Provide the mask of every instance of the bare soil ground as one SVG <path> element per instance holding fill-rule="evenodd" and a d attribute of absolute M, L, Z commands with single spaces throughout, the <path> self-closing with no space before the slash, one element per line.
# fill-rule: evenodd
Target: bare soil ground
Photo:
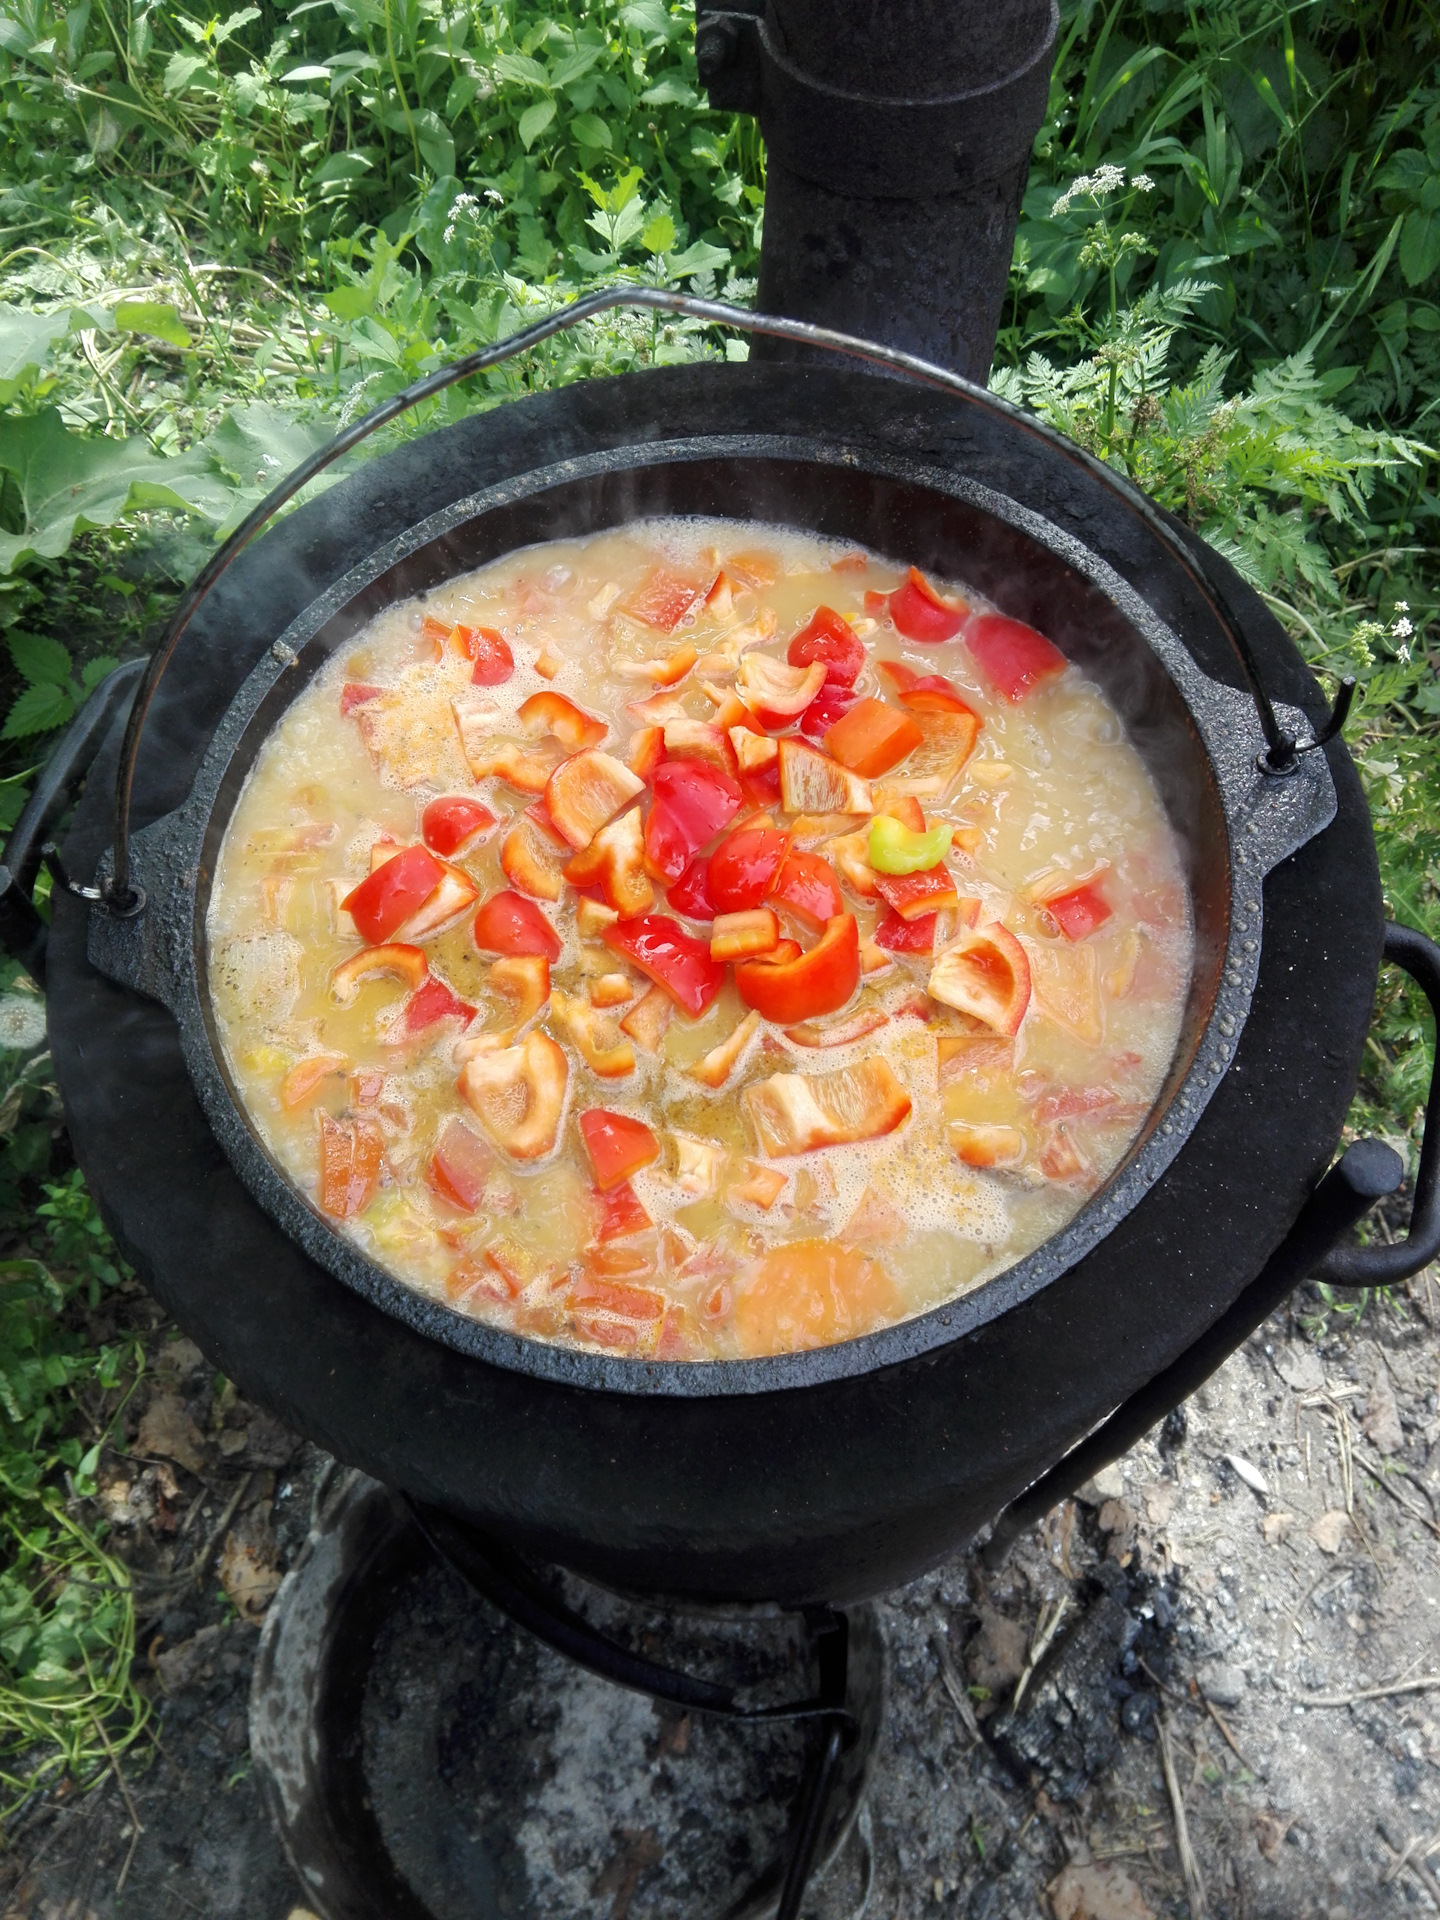
<path fill-rule="evenodd" d="M 812 1919 L 1119 1920 L 1373 1920 L 1440 1909 L 1440 1291 L 1424 1276 L 1352 1323 L 1307 1294 L 1275 1319 L 1174 1418 L 1019 1544 L 1004 1570 L 988 1574 L 972 1552 L 886 1599 L 881 1613 L 890 1655 L 890 1705 L 874 1782 L 861 1823 L 806 1907 Z M 153 1385 L 103 1474 L 100 1502 L 137 1582 L 142 1676 L 156 1703 L 155 1739 L 86 1791 L 59 1792 L 25 1813 L 0 1860 L 2 1920 L 289 1920 L 304 1904 L 250 1778 L 246 1713 L 258 1624 L 306 1533 L 326 1459 L 217 1380 L 190 1343 L 155 1324 Z M 644 1878 L 596 1858 L 593 1914 L 623 1920 Z"/>

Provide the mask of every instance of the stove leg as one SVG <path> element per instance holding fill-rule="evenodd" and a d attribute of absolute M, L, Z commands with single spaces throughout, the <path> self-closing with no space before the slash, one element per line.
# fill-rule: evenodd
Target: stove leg
<path fill-rule="evenodd" d="M 831 1790 L 844 1745 L 842 1729 L 832 1721 L 826 1724 L 822 1741 L 807 1770 L 800 1795 L 795 1833 L 776 1920 L 798 1920 L 801 1904 L 814 1862 L 815 1853 L 823 1827 Z"/>

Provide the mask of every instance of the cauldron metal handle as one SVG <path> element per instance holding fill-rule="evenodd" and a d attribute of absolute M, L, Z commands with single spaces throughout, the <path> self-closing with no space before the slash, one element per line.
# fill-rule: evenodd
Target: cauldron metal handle
<path fill-rule="evenodd" d="M 1344 684 L 1331 716 L 1308 740 L 1298 741 L 1278 720 L 1242 624 L 1199 547 L 1182 539 L 1157 506 L 1120 474 L 1031 415 L 959 375 L 901 350 L 812 324 L 736 308 L 720 302 L 644 287 L 604 287 L 581 297 L 502 341 L 435 370 L 347 427 L 298 466 L 248 515 L 208 560 L 186 590 L 148 664 L 129 715 L 117 773 L 114 862 L 102 885 L 99 905 L 119 917 L 143 910 L 130 880 L 130 818 L 133 777 L 140 739 L 157 687 L 190 621 L 219 578 L 268 521 L 312 480 L 378 428 L 467 377 L 489 369 L 600 312 L 623 307 L 652 310 L 773 337 L 866 361 L 967 401 L 1040 442 L 1089 475 L 1136 516 L 1207 601 L 1235 655 L 1256 708 L 1266 748 L 1257 759 L 1263 774 L 1279 777 L 1294 772 L 1300 755 L 1321 748 L 1340 729 L 1354 692 L 1353 682 Z"/>
<path fill-rule="evenodd" d="M 55 856 L 46 839 L 71 801 L 122 708 L 140 681 L 146 662 L 140 657 L 115 669 L 95 688 L 39 773 L 35 787 L 5 845 L 0 872 L 0 943 L 40 985 L 44 984 L 48 927 L 33 903 L 33 890 L 42 862 Z"/>

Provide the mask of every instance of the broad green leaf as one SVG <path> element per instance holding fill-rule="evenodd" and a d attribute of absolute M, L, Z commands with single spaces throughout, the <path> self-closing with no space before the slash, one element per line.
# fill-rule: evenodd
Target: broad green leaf
<path fill-rule="evenodd" d="M 331 70 L 325 66 L 313 64 L 307 64 L 296 67 L 280 77 L 283 83 L 323 81 L 329 83 L 333 77 Z"/>
<path fill-rule="evenodd" d="M 67 550 L 76 533 L 112 526 L 129 512 L 146 508 L 202 513 L 218 520 L 229 505 L 229 492 L 212 473 L 202 452 L 165 459 L 144 443 L 68 432 L 57 409 L 47 408 L 31 416 L 0 418 L 0 470 L 13 476 L 19 489 L 24 525 L 19 533 L 0 533 L 0 573 L 8 573 L 30 558 L 56 558 Z"/>
<path fill-rule="evenodd" d="M 223 44 L 239 30 L 251 21 L 261 18 L 261 10 L 253 6 L 247 6 L 230 15 L 223 23 L 216 28 L 214 39 L 217 46 Z"/>
<path fill-rule="evenodd" d="M 318 166 L 309 178 L 312 185 L 321 185 L 357 179 L 372 168 L 373 162 L 359 151 L 347 151 L 332 155 Z"/>
<path fill-rule="evenodd" d="M 727 250 L 699 239 L 682 252 L 671 257 L 668 263 L 671 276 L 682 277 L 708 270 L 717 270 L 729 264 L 732 257 Z"/>
<path fill-rule="evenodd" d="M 1406 216 L 1399 243 L 1398 260 L 1403 277 L 1408 285 L 1417 286 L 1429 279 L 1440 265 L 1440 214 L 1417 209 Z"/>
<path fill-rule="evenodd" d="M 30 685 L 53 685 L 68 690 L 72 672 L 72 663 L 68 649 L 52 637 L 13 630 L 6 636 L 7 645 L 16 669 Z"/>
<path fill-rule="evenodd" d="M 31 37 L 17 21 L 0 15 L 0 47 L 11 54 L 22 57 L 28 52 L 31 42 Z"/>
<path fill-rule="evenodd" d="M 30 312 L 6 303 L 0 303 L 0 404 L 8 404 L 26 383 L 47 366 L 55 346 L 80 327 L 96 324 L 96 317 L 79 308 L 67 307 L 43 313 Z"/>
<path fill-rule="evenodd" d="M 592 150 L 608 150 L 611 144 L 611 133 L 605 121 L 593 112 L 576 116 L 569 122 L 568 131 L 580 146 Z"/>
<path fill-rule="evenodd" d="M 456 156 L 454 140 L 445 124 L 433 110 L 425 109 L 413 115 L 418 147 L 423 158 L 437 176 L 449 176 L 455 173 Z"/>
<path fill-rule="evenodd" d="M 674 104 L 688 106 L 696 106 L 698 97 L 692 88 L 681 77 L 668 75 L 641 94 L 641 101 L 648 105 L 657 106 Z"/>
<path fill-rule="evenodd" d="M 12 740 L 50 731 L 62 725 L 72 717 L 75 708 L 69 692 L 64 688 L 50 684 L 41 684 L 26 688 L 12 705 L 0 733 L 0 739 Z"/>
<path fill-rule="evenodd" d="M 203 451 L 208 454 L 218 469 L 242 488 L 267 492 L 332 436 L 328 423 L 302 422 L 277 407 L 262 402 L 234 408 L 201 445 Z"/>
<path fill-rule="evenodd" d="M 588 74 L 599 59 L 601 50 L 593 46 L 584 46 L 567 55 L 554 66 L 549 76 L 549 85 L 556 90 L 562 90 Z"/>
<path fill-rule="evenodd" d="M 676 232 L 674 221 L 668 213 L 662 213 L 652 218 L 644 228 L 641 238 L 642 245 L 648 254 L 661 254 L 668 252 L 675 244 Z"/>
<path fill-rule="evenodd" d="M 556 108 L 553 100 L 546 99 L 532 104 L 520 117 L 517 130 L 527 152 L 555 118 Z"/>
<path fill-rule="evenodd" d="M 103 655 L 91 660 L 82 669 L 79 676 L 81 686 L 87 694 L 91 692 L 113 671 L 121 664 L 114 656 Z"/>
<path fill-rule="evenodd" d="M 512 84 L 545 87 L 550 83 L 546 69 L 536 60 L 526 55 L 500 54 L 493 63 L 496 80 Z"/>
<path fill-rule="evenodd" d="M 175 52 L 166 65 L 162 84 L 166 94 L 177 94 L 186 90 L 198 76 L 208 70 L 210 63 L 206 56 Z"/>
<path fill-rule="evenodd" d="M 113 312 L 116 328 L 155 337 L 180 348 L 189 348 L 194 344 L 174 305 L 140 301 L 126 301 L 118 304 Z"/>

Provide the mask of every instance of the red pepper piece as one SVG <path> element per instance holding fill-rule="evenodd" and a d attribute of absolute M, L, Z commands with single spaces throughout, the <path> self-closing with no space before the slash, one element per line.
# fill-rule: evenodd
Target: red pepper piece
<path fill-rule="evenodd" d="M 707 762 L 689 758 L 666 759 L 655 771 L 652 784 L 655 798 L 645 829 L 645 848 L 655 868 L 668 883 L 679 879 L 691 860 L 735 817 L 743 803 L 740 787 L 728 774 Z"/>
<path fill-rule="evenodd" d="M 460 1000 L 443 980 L 432 973 L 410 999 L 405 1009 L 404 1026 L 408 1033 L 419 1032 L 447 1017 L 457 1017 L 467 1024 L 475 1017 L 476 1008 Z"/>
<path fill-rule="evenodd" d="M 444 877 L 444 867 L 424 846 L 406 848 L 377 868 L 342 901 L 362 936 L 369 944 L 383 944 L 434 892 Z"/>
<path fill-rule="evenodd" d="M 997 693 L 1016 704 L 1040 681 L 1065 671 L 1067 659 L 1048 639 L 1027 624 L 996 614 L 977 615 L 966 624 L 964 640 L 982 674 Z"/>
<path fill-rule="evenodd" d="M 902 704 L 913 711 L 973 713 L 972 709 L 946 677 L 936 674 L 919 675 L 900 661 L 882 661 L 877 663 L 880 673 L 888 679 L 897 692 Z"/>
<path fill-rule="evenodd" d="M 725 965 L 711 960 L 708 943 L 694 938 L 676 920 L 654 914 L 614 923 L 602 930 L 602 939 L 612 950 L 627 957 L 638 969 L 670 995 L 683 1010 L 693 1016 L 702 1015 L 717 995 L 725 977 Z"/>
<path fill-rule="evenodd" d="M 452 859 L 497 820 L 496 816 L 478 801 L 466 796 L 446 795 L 431 801 L 423 811 L 421 821 L 422 836 L 427 846 L 446 859 Z"/>
<path fill-rule="evenodd" d="M 380 696 L 383 690 L 377 686 L 359 683 L 346 683 L 342 688 L 340 699 L 340 713 L 342 718 L 348 717 L 355 708 L 364 705 Z"/>
<path fill-rule="evenodd" d="M 513 955 L 542 956 L 552 962 L 558 959 L 563 945 L 551 923 L 532 900 L 512 891 L 501 891 L 484 902 L 476 914 L 474 925 L 474 942 L 481 951 Z"/>
<path fill-rule="evenodd" d="M 789 852 L 789 835 L 776 829 L 748 828 L 732 833 L 710 857 L 707 875 L 707 889 L 715 910 L 723 912 L 746 911 L 762 905 Z"/>
<path fill-rule="evenodd" d="M 654 1225 L 627 1179 L 608 1191 L 596 1191 L 603 1208 L 603 1213 L 597 1236 L 601 1243 L 645 1231 Z"/>
<path fill-rule="evenodd" d="M 693 919 L 708 921 L 713 920 L 716 910 L 708 892 L 707 875 L 710 862 L 706 857 L 700 856 L 690 862 L 682 875 L 667 890 L 667 902 L 675 910 Z"/>
<path fill-rule="evenodd" d="M 464 630 L 467 636 L 465 651 L 473 661 L 472 684 L 486 686 L 502 684 L 510 678 L 514 671 L 514 660 L 512 650 L 502 634 L 495 630 L 486 628 L 470 628 Z"/>
<path fill-rule="evenodd" d="M 833 919 L 845 911 L 842 893 L 834 870 L 821 855 L 792 849 L 783 862 L 770 889 L 769 899 L 785 906 L 810 930 L 818 933 Z"/>
<path fill-rule="evenodd" d="M 933 952 L 937 915 L 933 913 L 906 921 L 891 907 L 877 924 L 874 935 L 875 943 L 884 950 L 894 952 L 927 954 Z"/>
<path fill-rule="evenodd" d="M 453 1115 L 445 1123 L 426 1171 L 426 1184 L 444 1200 L 464 1211 L 473 1213 L 479 1205 L 495 1158 L 492 1149 L 462 1120 Z"/>
<path fill-rule="evenodd" d="M 620 611 L 658 631 L 671 633 L 693 606 L 708 593 L 708 584 L 698 584 L 658 564 L 640 585 L 620 603 Z"/>
<path fill-rule="evenodd" d="M 812 740 L 820 740 L 854 706 L 857 697 L 849 687 L 828 682 L 821 692 L 804 711 L 799 720 L 799 731 Z"/>
<path fill-rule="evenodd" d="M 372 1121 L 338 1121 L 322 1108 L 319 1112 L 320 1148 L 320 1178 L 319 1203 L 322 1211 L 336 1218 L 351 1218 L 365 1211 L 378 1185 L 382 1154 L 382 1139 Z"/>
<path fill-rule="evenodd" d="M 900 633 L 913 640 L 929 643 L 938 643 L 949 639 L 959 632 L 968 615 L 968 608 L 952 606 L 944 601 L 919 570 L 911 566 L 906 582 L 889 596 L 888 610 L 891 620 Z"/>
<path fill-rule="evenodd" d="M 597 1186 L 606 1193 L 660 1157 L 660 1147 L 655 1135 L 645 1124 L 628 1116 L 605 1110 L 588 1110 L 579 1116 L 579 1127 L 594 1169 Z"/>
<path fill-rule="evenodd" d="M 847 621 L 828 607 L 820 606 L 806 626 L 791 639 L 787 651 L 787 662 L 793 666 L 807 666 L 816 659 L 824 664 L 826 671 L 826 685 L 852 686 L 864 666 L 866 656 L 863 644 Z"/>
<path fill-rule="evenodd" d="M 1095 882 L 1088 882 L 1068 892 L 1043 901 L 1045 909 L 1056 920 L 1065 936 L 1072 941 L 1081 941 L 1112 917 L 1112 909 Z"/>
<path fill-rule="evenodd" d="M 859 983 L 860 967 L 858 927 L 853 915 L 844 913 L 830 920 L 817 946 L 793 959 L 777 964 L 772 957 L 739 963 L 735 969 L 736 983 L 743 1003 L 777 1025 L 787 1026 L 839 1010 L 851 997 Z"/>
<path fill-rule="evenodd" d="M 902 919 L 912 921 L 960 905 L 954 875 L 942 863 L 931 868 L 901 875 L 875 874 L 876 891 Z"/>

